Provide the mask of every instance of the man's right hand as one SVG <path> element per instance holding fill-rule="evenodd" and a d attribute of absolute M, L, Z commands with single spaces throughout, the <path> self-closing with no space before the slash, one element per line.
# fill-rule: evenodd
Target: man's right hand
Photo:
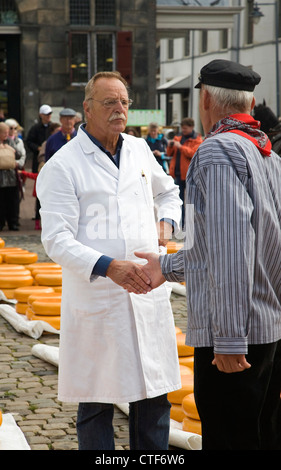
<path fill-rule="evenodd" d="M 140 294 L 145 294 L 150 291 L 151 291 L 150 280 L 149 276 L 142 270 L 140 265 L 136 263 L 129 261 L 125 261 L 113 260 L 109 265 L 106 274 L 111 280 L 122 287 L 126 290 L 131 293 Z"/>
<path fill-rule="evenodd" d="M 140 258 L 145 259 L 149 262 L 145 263 L 147 264 L 141 265 L 141 268 L 145 274 L 149 277 L 150 281 L 150 285 L 152 289 L 156 288 L 162 284 L 166 281 L 165 277 L 163 276 L 159 260 L 160 255 L 153 253 L 149 253 L 135 252 L 134 255 Z"/>

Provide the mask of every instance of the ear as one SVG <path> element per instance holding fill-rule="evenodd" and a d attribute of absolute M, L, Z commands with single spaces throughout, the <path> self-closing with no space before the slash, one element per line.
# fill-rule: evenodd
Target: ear
<path fill-rule="evenodd" d="M 83 108 L 86 115 L 89 111 L 89 105 L 88 101 L 84 100 L 86 101 L 83 101 Z"/>
<path fill-rule="evenodd" d="M 251 111 L 252 111 L 254 107 L 256 102 L 255 97 L 253 97 L 251 105 Z"/>
<path fill-rule="evenodd" d="M 211 99 L 211 95 L 209 93 L 206 89 L 203 89 L 202 92 L 203 93 L 202 100 L 204 110 L 209 110 L 210 106 Z"/>

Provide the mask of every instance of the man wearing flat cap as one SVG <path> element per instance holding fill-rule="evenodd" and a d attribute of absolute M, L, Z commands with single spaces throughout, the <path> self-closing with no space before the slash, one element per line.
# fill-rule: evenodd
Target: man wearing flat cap
<path fill-rule="evenodd" d="M 281 371 L 281 180 L 280 157 L 273 152 L 267 135 L 260 131 L 260 124 L 250 116 L 255 103 L 253 92 L 261 77 L 250 69 L 237 63 L 224 60 L 214 60 L 202 68 L 197 87 L 200 91 L 200 115 L 205 134 L 205 139 L 192 159 L 186 178 L 186 200 L 194 209 L 194 241 L 191 249 L 184 248 L 177 253 L 162 256 L 140 253 L 139 256 L 148 260 L 144 268 L 154 288 L 165 280 L 186 282 L 188 317 L 186 343 L 194 347 L 194 394 L 202 425 L 202 450 L 281 450 L 281 422 L 280 405 Z"/>
<path fill-rule="evenodd" d="M 48 138 L 46 145 L 45 157 L 45 161 L 49 160 L 58 150 L 70 140 L 78 134 L 75 128 L 75 121 L 76 111 L 70 108 L 65 108 L 60 111 L 60 120 L 61 126 L 60 130 Z"/>

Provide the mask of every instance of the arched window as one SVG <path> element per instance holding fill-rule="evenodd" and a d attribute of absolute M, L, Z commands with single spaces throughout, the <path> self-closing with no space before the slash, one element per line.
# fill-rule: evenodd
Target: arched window
<path fill-rule="evenodd" d="M 19 22 L 17 8 L 14 0 L 0 0 L 0 24 L 3 25 L 14 25 L 18 23 Z"/>

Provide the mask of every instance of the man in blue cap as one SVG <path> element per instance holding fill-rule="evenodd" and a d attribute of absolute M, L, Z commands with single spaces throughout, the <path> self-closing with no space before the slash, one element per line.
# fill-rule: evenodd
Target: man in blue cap
<path fill-rule="evenodd" d="M 70 140 L 78 134 L 75 128 L 75 119 L 76 113 L 73 109 L 69 108 L 64 108 L 60 113 L 61 129 L 56 133 L 49 137 L 46 144 L 45 157 L 45 161 L 49 160 L 58 150 Z"/>
<path fill-rule="evenodd" d="M 280 403 L 281 373 L 281 176 L 280 157 L 272 151 L 268 136 L 260 130 L 260 123 L 252 118 L 251 113 L 255 103 L 253 92 L 261 77 L 251 69 L 235 62 L 223 60 L 214 60 L 202 68 L 196 88 L 200 89 L 199 107 L 201 120 L 205 133 L 205 138 L 192 159 L 186 178 L 186 203 L 194 208 L 194 240 L 191 249 L 186 247 L 174 254 L 164 255 L 138 253 L 150 262 L 143 267 L 154 288 L 166 279 L 170 281 L 186 281 L 188 317 L 186 339 L 187 344 L 194 346 L 194 391 L 196 403 L 202 425 L 202 450 L 281 450 L 281 407 Z"/>

